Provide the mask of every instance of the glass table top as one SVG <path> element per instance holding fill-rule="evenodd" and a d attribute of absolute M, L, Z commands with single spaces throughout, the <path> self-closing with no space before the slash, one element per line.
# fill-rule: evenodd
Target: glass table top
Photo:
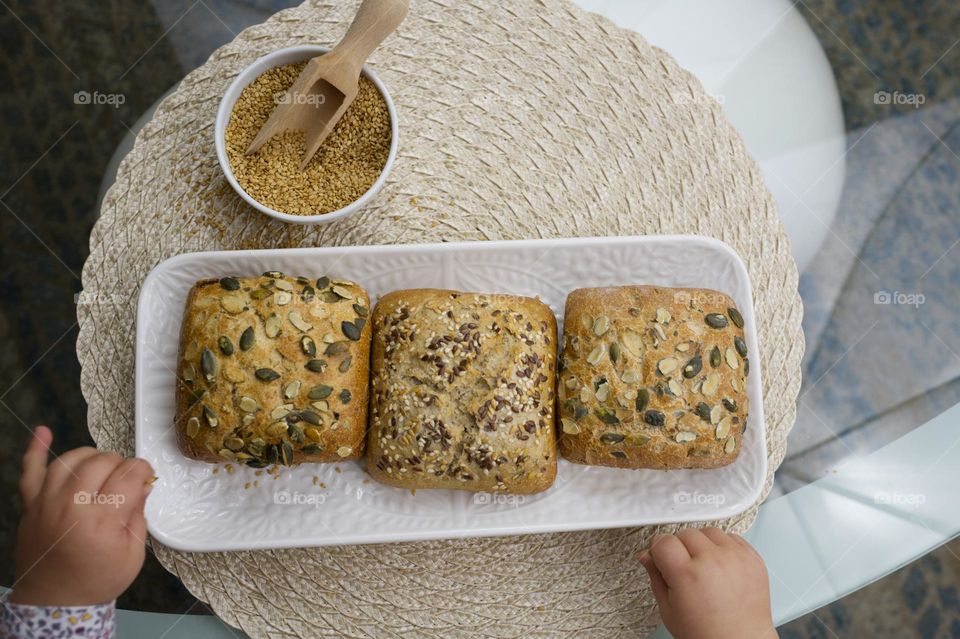
<path fill-rule="evenodd" d="M 917 3 L 809 0 L 578 0 L 579 4 L 647 37 L 696 74 L 743 136 L 777 202 L 800 268 L 806 344 L 797 419 L 770 499 L 791 493 L 858 464 L 960 402 L 960 324 L 955 318 L 960 279 L 960 90 L 960 5 L 947 1 Z M 296 2 L 269 0 L 163 0 L 113 3 L 109 12 L 91 0 L 69 2 L 6 2 L 0 10 L 3 79 L 0 205 L 4 304 L 0 313 L 2 407 L 5 413 L 5 484 L 13 510 L 16 460 L 32 423 L 51 423 L 57 434 L 56 451 L 89 443 L 75 353 L 75 298 L 100 195 L 111 182 L 117 164 L 156 101 L 237 32 Z M 171 612 L 204 611 L 154 560 L 120 604 L 128 608 Z M 0 551 L 11 556 L 15 518 L 4 521 Z M 956 468 L 960 447 L 950 437 L 941 443 L 946 464 Z M 937 538 L 945 540 L 960 531 L 960 521 L 936 529 Z M 918 495 L 890 488 L 890 500 Z M 12 583 L 11 567 L 0 572 L 0 583 Z"/>

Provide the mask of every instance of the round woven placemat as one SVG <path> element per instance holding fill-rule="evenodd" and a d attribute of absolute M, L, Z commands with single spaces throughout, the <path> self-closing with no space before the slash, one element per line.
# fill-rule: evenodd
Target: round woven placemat
<path fill-rule="evenodd" d="M 393 174 L 380 196 L 362 213 L 323 227 L 298 227 L 275 222 L 247 207 L 226 185 L 214 156 L 213 121 L 221 94 L 241 68 L 273 49 L 300 43 L 334 44 L 353 15 L 357 3 L 308 2 L 247 30 L 188 75 L 139 134 L 104 201 L 83 272 L 84 297 L 92 303 L 79 306 L 78 353 L 91 433 L 101 448 L 132 454 L 135 306 L 141 281 L 157 263 L 175 254 L 199 250 L 695 232 L 724 240 L 744 258 L 753 284 L 762 357 L 770 466 L 767 491 L 784 452 L 784 441 L 794 417 L 803 346 L 797 272 L 772 198 L 740 139 L 695 78 L 639 36 L 560 0 L 524 0 L 510 3 L 416 0 L 404 25 L 370 60 L 392 92 L 400 117 L 400 150 Z M 343 636 L 348 637 L 634 637 L 654 626 L 657 617 L 646 578 L 632 555 L 668 526 L 485 539 L 271 551 L 195 554 L 178 552 L 153 542 L 156 557 L 226 621 L 255 637 Z M 719 526 L 742 532 L 755 518 L 755 508 Z"/>

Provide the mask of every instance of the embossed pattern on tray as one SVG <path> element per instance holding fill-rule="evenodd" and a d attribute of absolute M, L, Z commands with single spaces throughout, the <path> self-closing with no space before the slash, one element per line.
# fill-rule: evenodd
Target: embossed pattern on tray
<path fill-rule="evenodd" d="M 692 236 L 635 237 L 213 252 L 184 254 L 160 263 L 143 283 L 138 308 L 136 352 L 136 452 L 153 464 L 158 476 L 146 512 L 150 533 L 174 548 L 203 551 L 328 545 L 577 530 L 716 519 L 735 515 L 752 506 L 762 490 L 767 465 L 759 364 L 753 360 L 747 385 L 752 415 L 741 454 L 733 465 L 718 470 L 630 471 L 574 465 L 561 460 L 556 484 L 543 494 L 511 497 L 441 490 L 406 491 L 377 484 L 367 476 L 361 462 L 283 468 L 277 478 L 240 466 L 230 475 L 219 466 L 185 459 L 177 449 L 173 430 L 175 369 L 182 312 L 188 290 L 197 279 L 228 274 L 247 276 L 274 269 L 315 278 L 325 274 L 359 282 L 373 298 L 401 288 L 433 287 L 537 296 L 551 306 L 561 322 L 565 295 L 574 288 L 635 283 L 712 288 L 733 296 L 744 317 L 748 349 L 758 352 L 750 285 L 743 263 L 729 247 L 714 239 Z M 260 486 L 245 487 L 258 478 Z"/>

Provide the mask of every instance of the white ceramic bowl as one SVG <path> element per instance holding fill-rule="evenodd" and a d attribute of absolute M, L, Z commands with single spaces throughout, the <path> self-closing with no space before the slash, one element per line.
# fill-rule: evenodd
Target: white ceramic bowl
<path fill-rule="evenodd" d="M 384 84 L 368 67 L 363 66 L 363 73 L 376 87 L 386 102 L 391 122 L 391 145 L 386 163 L 380 175 L 371 187 L 356 200 L 344 207 L 331 212 L 308 216 L 288 214 L 271 208 L 257 201 L 245 191 L 236 180 L 226 152 L 225 132 L 234 105 L 245 87 L 270 68 L 303 61 L 327 52 L 329 48 L 312 45 L 301 45 L 277 50 L 258 59 L 239 74 L 230 85 L 221 100 L 217 113 L 215 127 L 215 143 L 218 160 L 227 180 L 236 192 L 250 205 L 269 216 L 287 222 L 297 224 L 311 224 L 326 223 L 346 216 L 364 207 L 382 187 L 392 168 L 398 148 L 398 120 L 393 102 Z"/>

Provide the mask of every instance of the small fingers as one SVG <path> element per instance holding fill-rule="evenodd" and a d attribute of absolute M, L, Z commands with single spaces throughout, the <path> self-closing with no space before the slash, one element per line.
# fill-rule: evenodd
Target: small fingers
<path fill-rule="evenodd" d="M 84 491 L 89 493 L 102 492 L 102 488 L 107 479 L 117 467 L 123 463 L 124 458 L 115 452 L 99 453 L 86 458 L 74 469 L 76 475 L 74 485 L 78 491 Z"/>
<path fill-rule="evenodd" d="M 98 454 L 97 450 L 91 446 L 72 449 L 49 462 L 43 488 L 49 493 L 61 489 L 68 481 L 79 479 L 76 468 L 87 459 Z"/>
<path fill-rule="evenodd" d="M 22 459 L 22 468 L 19 483 L 19 488 L 22 505 L 24 510 L 34 501 L 41 491 L 47 472 L 47 463 L 50 447 L 53 437 L 51 430 L 45 426 L 37 426 L 32 435 Z"/>
<path fill-rule="evenodd" d="M 736 543 L 735 542 L 730 535 L 715 527 L 706 527 L 699 530 L 705 536 L 717 546 L 728 547 Z"/>
<path fill-rule="evenodd" d="M 652 589 L 655 597 L 659 605 L 663 608 L 668 604 L 668 587 L 662 575 L 657 567 L 653 562 L 649 553 L 643 552 L 637 558 L 646 570 L 650 579 Z"/>
<path fill-rule="evenodd" d="M 116 466 L 100 487 L 100 493 L 112 497 L 122 521 L 131 521 L 139 513 L 141 519 L 145 501 L 151 487 L 150 481 L 154 474 L 154 470 L 148 462 L 139 458 L 130 458 L 124 460 Z"/>
<path fill-rule="evenodd" d="M 691 556 L 685 545 L 674 535 L 663 535 L 654 538 L 649 553 L 652 561 L 659 571 L 668 586 L 679 577 L 691 561 Z"/>
<path fill-rule="evenodd" d="M 676 536 L 688 550 L 690 556 L 694 557 L 716 551 L 717 545 L 700 530 L 691 528 L 679 531 Z"/>

